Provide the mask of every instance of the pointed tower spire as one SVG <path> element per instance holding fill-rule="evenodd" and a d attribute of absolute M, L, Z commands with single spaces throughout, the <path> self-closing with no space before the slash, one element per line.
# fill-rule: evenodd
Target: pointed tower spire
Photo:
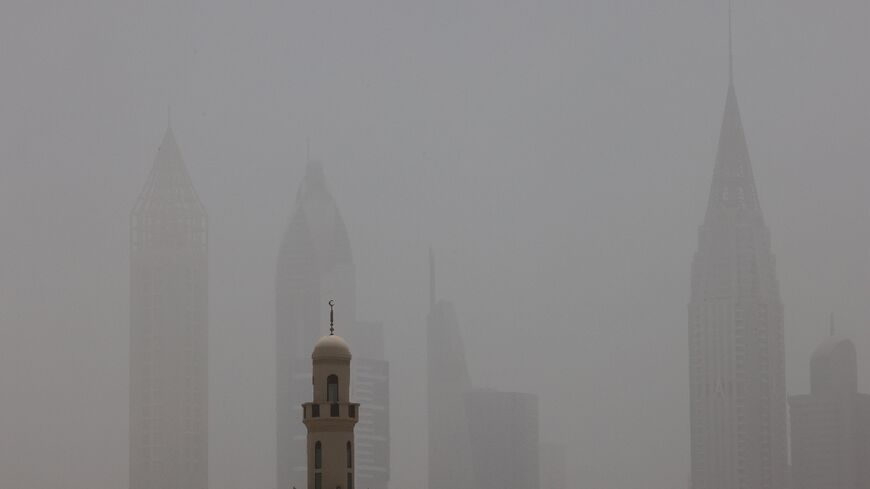
<path fill-rule="evenodd" d="M 430 311 L 433 310 L 436 302 L 435 272 L 434 253 L 432 248 L 430 245 L 429 250 L 429 295 Z"/>
<path fill-rule="evenodd" d="M 733 13 L 732 0 L 729 0 L 728 5 L 729 10 L 728 13 L 728 38 L 729 72 L 729 84 L 733 86 L 733 17 Z"/>

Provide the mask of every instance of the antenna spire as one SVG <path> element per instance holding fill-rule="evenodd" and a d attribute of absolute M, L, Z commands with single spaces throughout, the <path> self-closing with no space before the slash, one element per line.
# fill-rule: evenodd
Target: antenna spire
<path fill-rule="evenodd" d="M 733 84 L 733 32 L 732 34 L 733 29 L 732 25 L 733 21 L 733 15 L 732 0 L 729 0 L 728 5 L 728 33 L 729 67 L 729 82 Z"/>
<path fill-rule="evenodd" d="M 430 311 L 433 310 L 436 302 L 435 272 L 434 253 L 432 248 L 430 245 L 429 250 L 429 293 Z"/>
<path fill-rule="evenodd" d="M 335 301 L 331 299 L 328 303 L 330 307 L 330 336 L 334 335 L 334 309 Z"/>

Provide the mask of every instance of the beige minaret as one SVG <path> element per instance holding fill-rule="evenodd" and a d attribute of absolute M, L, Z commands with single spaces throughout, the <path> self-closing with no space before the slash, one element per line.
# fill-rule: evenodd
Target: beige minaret
<path fill-rule="evenodd" d="M 350 366 L 351 354 L 347 341 L 334 334 L 334 301 L 330 301 L 330 334 L 321 338 L 315 346 L 312 354 L 313 366 L 313 401 L 303 404 L 304 423 L 307 428 L 308 489 L 354 489 L 354 427 L 358 420 L 359 404 L 350 402 Z"/>

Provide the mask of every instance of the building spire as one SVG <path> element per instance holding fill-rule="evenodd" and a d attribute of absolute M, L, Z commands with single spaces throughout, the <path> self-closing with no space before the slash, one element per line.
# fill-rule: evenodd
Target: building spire
<path fill-rule="evenodd" d="M 331 299 L 328 303 L 330 307 L 330 336 L 334 335 L 334 309 L 335 301 Z"/>
<path fill-rule="evenodd" d="M 733 85 L 733 26 L 732 28 L 733 20 L 733 15 L 732 0 L 729 0 L 728 5 L 729 10 L 728 13 L 728 29 L 729 71 L 729 83 Z"/>
<path fill-rule="evenodd" d="M 430 311 L 433 310 L 436 302 L 435 272 L 434 253 L 432 248 L 430 245 L 429 250 L 429 293 Z"/>

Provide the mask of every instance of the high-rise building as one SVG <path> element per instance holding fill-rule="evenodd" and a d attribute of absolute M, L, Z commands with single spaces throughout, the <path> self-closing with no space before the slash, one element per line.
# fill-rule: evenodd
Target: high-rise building
<path fill-rule="evenodd" d="M 499 391 L 486 389 L 477 389 L 466 393 L 466 401 L 475 480 L 477 489 L 538 489 L 540 483 L 539 462 L 538 398 L 532 394 Z"/>
<path fill-rule="evenodd" d="M 356 428 L 356 474 L 357 486 L 363 489 L 387 489 L 389 478 L 390 456 L 389 449 L 389 364 L 384 358 L 384 340 L 383 325 L 380 323 L 356 321 L 346 336 L 354 346 L 354 359 L 351 370 L 351 390 L 353 397 L 366 408 L 359 414 L 359 422 Z"/>
<path fill-rule="evenodd" d="M 547 442 L 541 444 L 539 452 L 539 467 L 541 478 L 540 489 L 568 489 L 566 446 L 561 443 Z"/>
<path fill-rule="evenodd" d="M 811 358 L 811 393 L 807 395 L 798 395 L 789 397 L 791 424 L 792 480 L 795 489 L 870 489 L 870 470 L 868 466 L 870 423 L 870 396 L 858 393 L 856 351 L 853 343 L 846 338 L 831 336 L 816 348 Z"/>
<path fill-rule="evenodd" d="M 207 217 L 193 186 L 172 131 L 168 129 L 160 146 L 148 179 L 131 214 L 130 326 L 130 489 L 206 489 L 208 484 L 207 389 L 208 316 L 207 305 L 208 288 Z"/>
<path fill-rule="evenodd" d="M 688 308 L 691 438 L 692 489 L 782 489 L 785 484 L 787 457 L 783 314 L 769 234 L 761 211 L 732 77 L 730 76 L 706 215 L 698 233 L 698 248 L 691 267 L 691 297 Z"/>
<path fill-rule="evenodd" d="M 296 197 L 296 206 L 283 239 L 278 257 L 276 283 L 277 441 L 277 489 L 304 487 L 306 478 L 305 430 L 296 420 L 301 416 L 301 405 L 308 397 L 312 374 L 309 353 L 319 338 L 319 326 L 322 322 L 322 305 L 334 297 L 338 306 L 336 312 L 350 326 L 347 336 L 362 342 L 362 348 L 354 362 L 353 375 L 361 375 L 360 393 L 373 409 L 361 415 L 359 443 L 361 448 L 356 476 L 366 489 L 386 489 L 389 473 L 388 369 L 383 353 L 383 334 L 371 323 L 356 323 L 356 278 L 349 237 L 341 215 L 327 185 L 322 165 L 318 162 L 309 162 Z"/>
<path fill-rule="evenodd" d="M 315 345 L 311 357 L 313 366 L 312 373 L 313 393 L 312 400 L 305 403 L 302 409 L 302 419 L 307 431 L 307 445 L 306 468 L 308 489 L 340 488 L 353 489 L 355 485 L 355 463 L 354 426 L 358 423 L 359 404 L 350 401 L 351 376 L 350 372 L 351 354 L 347 341 L 334 334 L 331 319 L 330 334 L 321 338 Z"/>
<path fill-rule="evenodd" d="M 473 488 L 475 483 L 471 457 L 472 453 L 466 411 L 465 395 L 471 388 L 463 344 L 456 313 L 451 302 L 436 299 L 435 285 L 434 258 L 430 249 L 430 309 L 427 319 L 426 337 L 427 341 L 427 391 L 428 413 L 428 489 L 444 489 Z"/>

